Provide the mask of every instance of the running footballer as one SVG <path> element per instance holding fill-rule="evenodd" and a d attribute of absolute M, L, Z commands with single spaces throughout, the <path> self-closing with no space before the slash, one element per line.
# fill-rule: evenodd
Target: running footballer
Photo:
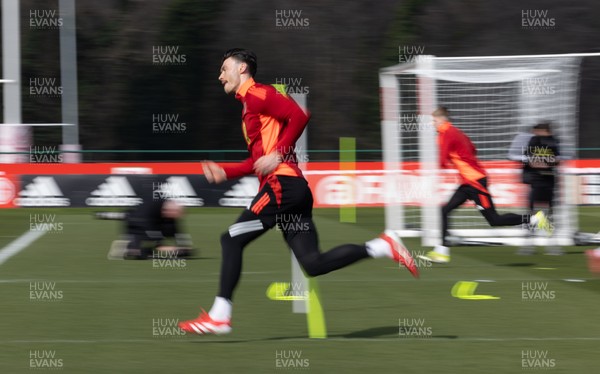
<path fill-rule="evenodd" d="M 420 255 L 419 258 L 438 263 L 446 263 L 450 261 L 450 245 L 448 228 L 450 213 L 468 200 L 472 200 L 479 211 L 491 226 L 513 226 L 523 224 L 531 224 L 547 230 L 549 224 L 543 212 L 539 211 L 536 215 L 520 215 L 512 213 L 499 214 L 495 208 L 492 197 L 488 189 L 488 181 L 487 174 L 477 158 L 477 150 L 467 135 L 450 122 L 448 109 L 441 107 L 432 112 L 433 121 L 438 133 L 439 160 L 441 169 L 454 166 L 457 170 L 461 179 L 461 184 L 447 203 L 442 209 L 442 245 L 437 246 L 425 255 Z"/>
<path fill-rule="evenodd" d="M 283 215 L 295 215 L 302 224 L 303 231 L 282 228 L 283 237 L 308 276 L 318 276 L 347 266 L 365 258 L 388 257 L 403 264 L 417 278 L 418 272 L 413 259 L 395 233 L 387 230 L 379 237 L 362 244 L 343 244 L 325 252 L 320 252 L 316 228 L 312 219 L 313 196 L 307 182 L 298 166 L 294 148 L 310 117 L 289 97 L 277 91 L 274 87 L 258 83 L 254 79 L 257 68 L 256 54 L 248 50 L 235 48 L 228 51 L 223 56 L 219 79 L 226 94 L 234 95 L 242 104 L 242 131 L 250 157 L 240 163 L 221 165 L 208 161 L 203 164 L 204 173 L 209 182 L 217 183 L 251 174 L 258 175 L 260 184 L 258 193 L 249 206 L 221 237 L 222 259 L 219 291 L 209 312 L 202 312 L 198 318 L 179 323 L 180 328 L 186 332 L 200 334 L 224 334 L 231 332 L 232 303 L 233 295 L 241 275 L 243 250 L 251 242 L 275 226 L 277 217 Z"/>

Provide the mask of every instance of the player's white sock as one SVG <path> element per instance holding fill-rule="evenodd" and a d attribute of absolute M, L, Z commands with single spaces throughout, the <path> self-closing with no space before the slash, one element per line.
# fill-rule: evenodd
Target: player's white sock
<path fill-rule="evenodd" d="M 450 248 L 445 246 L 439 245 L 432 250 L 435 252 L 442 255 L 449 256 L 450 254 Z"/>
<path fill-rule="evenodd" d="M 389 257 L 393 256 L 390 249 L 390 245 L 383 239 L 379 238 L 374 239 L 366 242 L 366 248 L 369 256 L 373 258 Z"/>
<path fill-rule="evenodd" d="M 217 296 L 210 311 L 209 310 L 209 315 L 213 320 L 218 321 L 226 321 L 231 319 L 232 309 L 232 302 L 225 298 Z"/>

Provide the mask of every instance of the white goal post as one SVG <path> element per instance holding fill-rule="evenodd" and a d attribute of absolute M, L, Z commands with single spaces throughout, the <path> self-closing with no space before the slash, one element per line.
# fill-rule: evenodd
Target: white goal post
<path fill-rule="evenodd" d="M 499 212 L 508 211 L 527 214 L 526 186 L 521 184 L 521 169 L 517 162 L 508 160 L 508 148 L 518 133 L 528 132 L 538 121 L 552 121 L 554 135 L 559 139 L 561 157 L 564 162 L 560 166 L 554 218 L 555 233 L 552 237 L 529 238 L 524 227 L 491 228 L 469 201 L 450 214 L 450 235 L 482 242 L 511 245 L 571 245 L 578 228 L 574 176 L 569 174 L 568 160 L 576 157 L 578 122 L 579 72 L 582 59 L 587 56 L 600 56 L 599 52 L 586 54 L 465 57 L 416 56 L 410 61 L 380 70 L 381 122 L 384 167 L 388 175 L 385 212 L 386 228 L 394 229 L 402 236 L 421 237 L 423 246 L 441 245 L 441 209 L 459 184 L 455 170 L 439 170 L 436 140 L 437 135 L 429 114 L 438 106 L 448 107 L 452 123 L 468 135 L 474 143 L 489 175 L 489 188 Z"/>

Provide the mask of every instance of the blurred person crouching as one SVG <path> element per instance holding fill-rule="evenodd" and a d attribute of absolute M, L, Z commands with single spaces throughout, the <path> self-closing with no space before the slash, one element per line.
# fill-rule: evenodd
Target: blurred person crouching
<path fill-rule="evenodd" d="M 172 199 L 156 198 L 154 191 L 150 191 L 148 183 L 143 183 L 142 192 L 142 203 L 125 212 L 102 212 L 96 213 L 96 217 L 100 219 L 123 220 L 125 232 L 121 239 L 113 241 L 108 257 L 110 259 L 146 259 L 154 257 L 183 258 L 192 256 L 193 252 L 191 236 L 181 231 L 181 220 L 184 215 L 184 206 Z"/>

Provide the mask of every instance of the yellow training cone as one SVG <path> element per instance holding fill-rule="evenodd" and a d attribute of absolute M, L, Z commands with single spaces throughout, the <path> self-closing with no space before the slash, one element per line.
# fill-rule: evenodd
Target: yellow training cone
<path fill-rule="evenodd" d="M 451 291 L 452 296 L 460 299 L 471 300 L 487 300 L 500 299 L 500 297 L 489 295 L 476 295 L 475 291 L 478 285 L 478 282 L 466 281 L 458 281 L 453 287 Z"/>
<path fill-rule="evenodd" d="M 307 299 L 306 295 L 290 295 L 290 283 L 286 282 L 273 282 L 267 289 L 266 294 L 269 299 L 273 300 L 282 301 L 305 300 Z"/>

